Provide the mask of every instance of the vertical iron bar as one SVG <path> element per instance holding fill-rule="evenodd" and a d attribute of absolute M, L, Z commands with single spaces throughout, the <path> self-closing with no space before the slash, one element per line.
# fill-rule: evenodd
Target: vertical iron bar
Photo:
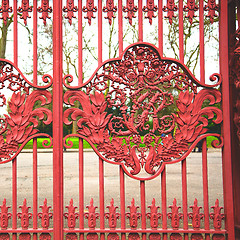
<path fill-rule="evenodd" d="M 162 0 L 158 0 L 158 45 L 160 52 L 161 56 L 163 56 L 163 16 L 162 7 L 163 9 L 162 4 Z"/>
<path fill-rule="evenodd" d="M 37 0 L 34 0 L 33 3 L 33 83 L 36 84 L 37 84 L 37 63 L 38 65 L 37 56 Z"/>
<path fill-rule="evenodd" d="M 125 213 L 125 183 L 124 172 L 120 164 L 119 168 L 120 180 L 120 202 L 121 218 L 121 229 L 125 229 L 126 228 Z M 121 235 L 121 239 L 124 240 L 126 239 L 126 237 L 125 233 L 122 233 Z"/>
<path fill-rule="evenodd" d="M 188 229 L 188 211 L 187 194 L 187 172 L 186 163 L 186 159 L 185 159 L 181 162 L 182 176 L 182 193 L 183 211 L 183 229 L 186 230 Z M 188 234 L 184 234 L 184 239 L 188 239 Z"/>
<path fill-rule="evenodd" d="M 143 17 L 142 4 L 142 0 L 138 0 L 138 29 L 139 37 L 138 41 L 141 42 L 143 41 Z"/>
<path fill-rule="evenodd" d="M 13 26 L 14 24 L 13 29 L 14 29 L 13 32 L 13 39 L 14 37 L 13 41 L 14 57 L 14 62 L 17 66 L 18 64 L 18 27 L 17 10 L 17 0 L 14 0 L 13 5 Z"/>
<path fill-rule="evenodd" d="M 226 223 L 225 225 L 228 232 L 228 239 L 235 239 L 234 222 L 233 194 L 232 169 L 232 165 L 231 158 L 232 160 L 231 145 L 231 134 L 230 127 L 231 123 L 230 118 L 230 106 L 229 83 L 229 71 L 228 64 L 229 62 L 228 49 L 228 1 L 227 0 L 220 0 L 220 10 L 221 8 L 220 14 L 219 21 L 220 19 L 219 26 L 219 44 L 220 52 L 219 50 L 220 56 L 220 72 L 223 80 L 222 83 L 222 99 L 223 121 L 223 129 L 222 127 L 224 139 L 223 142 L 224 142 L 223 155 L 223 178 L 224 200 L 224 206 L 226 217 Z"/>
<path fill-rule="evenodd" d="M 82 59 L 83 61 L 83 56 L 82 45 L 83 47 L 82 38 L 82 6 L 82 0 L 79 0 L 78 3 L 78 85 L 82 84 L 83 82 L 83 64 Z"/>
<path fill-rule="evenodd" d="M 37 224 L 37 220 L 38 202 L 38 187 L 37 170 L 37 164 L 38 166 L 37 159 L 37 138 L 34 138 L 33 141 L 33 229 L 37 229 L 38 228 Z M 34 233 L 33 236 L 33 240 L 37 240 L 37 233 Z"/>
<path fill-rule="evenodd" d="M 79 228 L 82 229 L 84 228 L 84 172 L 83 167 L 84 169 L 83 148 L 83 139 L 79 139 Z M 82 233 L 80 233 L 80 240 L 83 240 L 84 238 L 84 234 Z"/>
<path fill-rule="evenodd" d="M 98 0 L 98 64 L 99 66 L 102 62 L 102 0 Z"/>
<path fill-rule="evenodd" d="M 12 162 L 12 229 L 17 229 L 17 158 L 14 158 Z M 13 233 L 12 236 L 12 240 L 17 240 L 17 233 Z"/>
<path fill-rule="evenodd" d="M 180 55 L 179 57 L 181 58 L 179 58 L 182 63 L 184 63 L 184 33 L 183 16 L 183 0 L 179 0 L 179 51 Z"/>
<path fill-rule="evenodd" d="M 140 192 L 141 198 L 141 212 L 142 218 L 141 216 L 142 220 L 142 229 L 146 229 L 146 198 L 145 194 L 146 196 L 145 191 L 145 181 L 140 181 L 140 186 L 141 194 Z M 143 233 L 142 235 L 142 239 L 145 240 L 146 240 L 146 233 Z"/>
<path fill-rule="evenodd" d="M 122 11 L 123 7 L 122 4 L 122 0 L 118 0 L 118 33 L 119 49 L 119 57 L 122 54 L 123 50 L 123 16 Z"/>
<path fill-rule="evenodd" d="M 202 167 L 203 185 L 203 192 L 204 210 L 204 219 L 205 229 L 208 230 L 209 230 L 209 204 L 208 187 L 208 175 L 207 158 L 207 150 L 206 139 L 204 139 L 202 145 Z M 210 235 L 208 234 L 206 234 L 205 237 L 205 239 L 210 239 Z"/>
<path fill-rule="evenodd" d="M 162 227 L 163 229 L 167 229 L 167 206 L 166 189 L 166 165 L 165 167 L 161 174 L 161 186 L 162 202 Z M 163 240 L 167 240 L 167 233 L 163 233 Z"/>
<path fill-rule="evenodd" d="M 204 0 L 200 0 L 199 3 L 199 32 L 200 50 L 200 81 L 203 83 L 205 83 L 205 59 L 204 36 Z"/>
<path fill-rule="evenodd" d="M 62 109 L 62 96 L 63 92 L 62 83 L 62 0 L 54 0 L 53 3 L 53 214 L 54 218 L 53 220 L 54 228 L 53 232 L 54 240 L 63 240 L 63 140 L 63 132 Z"/>
<path fill-rule="evenodd" d="M 104 210 L 104 164 L 103 160 L 99 158 L 99 190 L 100 210 L 100 229 L 104 229 L 105 227 Z M 103 233 L 100 234 L 100 239 L 103 240 L 105 239 L 105 234 Z"/>

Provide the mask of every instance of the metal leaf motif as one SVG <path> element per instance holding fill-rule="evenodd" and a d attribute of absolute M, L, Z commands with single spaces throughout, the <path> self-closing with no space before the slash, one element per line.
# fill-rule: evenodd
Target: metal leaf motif
<path fill-rule="evenodd" d="M 7 19 L 11 18 L 9 17 L 9 13 L 13 12 L 12 11 L 12 7 L 9 6 L 9 0 L 2 0 L 2 6 L 0 8 L 0 13 L 2 13 L 2 17 L 1 15 L 0 19 L 3 19 L 5 26 L 7 25 Z"/>
<path fill-rule="evenodd" d="M 117 17 L 115 15 L 114 17 L 114 12 L 118 11 L 117 10 L 117 8 L 118 7 L 114 6 L 114 0 L 106 0 L 106 5 L 107 6 L 103 7 L 103 12 L 107 12 L 107 17 L 104 18 L 107 19 L 108 19 L 110 26 L 112 23 L 112 19 Z"/>
<path fill-rule="evenodd" d="M 144 17 L 148 19 L 149 19 L 149 22 L 152 26 L 152 18 L 156 18 L 156 15 L 153 13 L 156 12 L 158 9 L 157 5 L 154 4 L 154 0 L 147 0 L 147 6 L 144 6 L 143 9 L 144 12 L 147 12 L 147 16 Z"/>
<path fill-rule="evenodd" d="M 22 4 L 21 7 L 18 8 L 18 13 L 19 11 L 22 15 L 19 17 L 24 20 L 24 24 L 27 25 L 27 18 L 32 18 L 29 16 L 29 12 L 32 12 L 32 6 L 29 6 L 29 0 L 22 0 Z"/>
<path fill-rule="evenodd" d="M 85 12 L 88 14 L 83 18 L 88 19 L 88 24 L 91 25 L 91 19 L 93 18 L 97 18 L 92 14 L 95 12 L 97 12 L 97 8 L 98 7 L 94 6 L 94 0 L 86 0 L 86 6 L 83 7 L 83 12 Z"/>
<path fill-rule="evenodd" d="M 46 20 L 51 18 L 48 14 L 52 12 L 52 8 L 49 5 L 49 0 L 42 0 L 41 5 L 42 6 L 37 8 L 39 9 L 37 9 L 39 13 L 42 13 L 42 16 L 38 18 L 43 19 L 43 22 L 46 27 Z"/>
<path fill-rule="evenodd" d="M 222 120 L 222 111 L 213 105 L 221 101 L 221 93 L 215 89 L 204 88 L 201 90 L 197 90 L 200 84 L 186 68 L 176 61 L 161 58 L 155 49 L 147 45 L 134 45 L 128 49 L 122 59 L 107 62 L 100 68 L 90 81 L 85 84 L 80 91 L 68 90 L 64 96 L 64 102 L 68 105 L 74 106 L 75 101 L 80 102 L 80 108 L 71 107 L 64 112 L 64 123 L 70 125 L 73 121 L 77 121 L 79 135 L 86 139 L 99 154 L 107 161 L 114 163 L 124 163 L 125 171 L 130 175 L 137 175 L 143 168 L 148 175 L 154 175 L 162 165 L 175 161 L 179 161 L 192 145 L 199 141 L 198 137 L 206 134 L 209 119 L 218 125 Z M 160 116 L 161 112 L 174 105 L 177 111 Z M 179 95 L 175 99 L 169 88 L 176 89 Z M 202 108 L 204 101 L 209 101 L 209 106 Z M 111 109 L 116 109 L 118 114 L 113 114 Z M 141 131 L 147 133 L 141 138 Z M 152 126 L 148 125 L 152 118 Z M 220 76 L 215 76 L 219 80 Z"/>
<path fill-rule="evenodd" d="M 127 12 L 127 16 L 125 18 L 129 20 L 130 25 L 132 25 L 132 19 L 135 18 L 136 18 L 135 13 L 137 10 L 138 9 L 137 6 L 134 5 L 134 0 L 126 0 L 126 6 L 123 7 L 123 12 Z"/>
<path fill-rule="evenodd" d="M 74 0 L 67 0 L 67 4 L 66 5 L 63 9 L 63 12 L 67 12 L 67 16 L 66 14 L 65 18 L 68 19 L 70 26 L 72 23 L 72 18 L 76 18 L 76 16 L 74 16 L 74 12 L 77 12 L 78 10 L 77 6 L 74 6 Z"/>

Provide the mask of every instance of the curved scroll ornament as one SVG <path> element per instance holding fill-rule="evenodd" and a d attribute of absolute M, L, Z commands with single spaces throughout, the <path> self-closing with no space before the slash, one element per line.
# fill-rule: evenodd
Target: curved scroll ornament
<path fill-rule="evenodd" d="M 51 111 L 43 106 L 51 103 L 51 93 L 46 90 L 40 90 L 46 88 L 52 84 L 50 83 L 46 86 L 38 86 L 28 82 L 18 68 L 17 68 L 10 62 L 6 60 L 2 61 L 0 59 L 0 91 L 12 90 L 13 93 L 8 103 L 8 115 L 4 113 L 4 117 L 0 117 L 0 163 L 10 161 L 31 137 L 35 136 L 38 131 L 36 128 L 38 125 L 40 120 L 43 120 L 43 124 L 50 124 L 52 121 L 52 115 Z M 2 99 L 1 107 L 6 106 L 6 96 L 0 92 L 0 96 Z M 51 80 L 50 76 L 46 75 L 42 78 L 45 82 L 49 79 Z M 37 108 L 34 106 L 36 102 L 40 102 L 41 107 Z M 33 87 L 41 88 L 38 90 L 32 90 Z M 21 143 L 23 146 L 20 147 Z"/>
<path fill-rule="evenodd" d="M 148 174 L 150 178 L 160 173 L 165 164 L 181 161 L 201 139 L 207 136 L 207 127 L 210 120 L 217 124 L 222 122 L 222 111 L 213 104 L 221 102 L 221 93 L 215 89 L 210 89 L 211 85 L 201 85 L 184 65 L 173 59 L 161 58 L 156 48 L 148 43 L 131 45 L 125 52 L 122 58 L 105 62 L 96 72 L 88 82 L 81 87 L 81 91 L 69 90 L 64 94 L 64 102 L 69 105 L 74 106 L 75 101 L 79 101 L 80 107 L 67 109 L 64 113 L 64 122 L 68 125 L 77 120 L 79 136 L 87 140 L 101 157 L 106 161 L 117 164 L 122 164 L 127 174 L 133 177 L 143 171 Z M 221 83 L 219 75 L 213 75 L 210 80 L 219 80 L 216 85 Z M 207 106 L 202 108 L 203 104 Z"/>

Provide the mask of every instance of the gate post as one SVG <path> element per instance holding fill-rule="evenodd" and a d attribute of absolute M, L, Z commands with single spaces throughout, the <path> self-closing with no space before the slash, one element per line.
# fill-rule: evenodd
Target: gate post
<path fill-rule="evenodd" d="M 228 52 L 228 0 L 220 0 L 220 6 L 221 12 L 220 10 L 219 36 L 220 58 L 220 72 L 223 80 L 222 85 L 222 99 L 223 121 L 223 135 L 224 139 L 223 156 L 223 180 L 224 202 L 224 206 L 226 218 L 226 228 L 228 232 L 228 239 L 232 240 L 235 239 L 234 222 L 233 196 L 232 166 L 231 142 L 230 119 L 230 104 L 229 83 Z"/>
<path fill-rule="evenodd" d="M 62 75 L 62 0 L 53 0 L 53 228 L 54 240 L 63 240 L 63 176 L 63 121 L 62 117 L 63 113 L 62 107 L 63 103 L 62 98 L 63 98 Z"/>

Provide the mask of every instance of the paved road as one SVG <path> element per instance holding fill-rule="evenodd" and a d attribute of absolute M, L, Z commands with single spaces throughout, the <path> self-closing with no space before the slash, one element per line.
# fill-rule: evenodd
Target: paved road
<path fill-rule="evenodd" d="M 192 153 L 187 160 L 188 205 L 192 205 L 195 198 L 198 198 L 199 204 L 203 204 L 202 181 L 201 153 Z M 42 152 L 38 154 L 38 183 L 39 201 L 41 204 L 46 197 L 51 205 L 52 203 L 52 188 L 53 184 L 52 167 L 52 153 Z M 66 205 L 72 197 L 76 205 L 78 202 L 78 154 L 75 152 L 66 152 L 64 155 L 64 173 L 65 179 L 64 183 L 65 201 Z M 32 205 L 32 154 L 28 153 L 21 153 L 18 158 L 18 203 L 21 204 L 24 198 L 27 198 L 29 204 Z M 209 183 L 209 205 L 212 206 L 217 198 L 222 202 L 222 179 L 221 151 L 208 151 Z M 94 152 L 84 152 L 85 164 L 84 163 L 85 184 L 85 206 L 89 203 L 90 198 L 94 198 L 94 202 L 98 205 L 98 158 Z M 108 163 L 104 164 L 105 174 L 105 198 L 106 204 L 110 203 L 111 198 L 114 198 L 116 204 L 119 205 L 119 167 Z M 168 204 L 170 205 L 175 197 L 180 204 L 181 202 L 181 193 L 182 189 L 181 180 L 181 163 L 167 166 L 167 192 Z M 11 202 L 11 163 L 0 165 L 0 202 L 4 198 Z M 159 205 L 161 201 L 160 177 L 147 182 L 146 187 L 147 205 L 150 205 L 153 197 L 156 198 L 156 201 Z M 139 182 L 126 176 L 126 205 L 130 204 L 131 199 L 134 197 L 139 205 Z"/>

